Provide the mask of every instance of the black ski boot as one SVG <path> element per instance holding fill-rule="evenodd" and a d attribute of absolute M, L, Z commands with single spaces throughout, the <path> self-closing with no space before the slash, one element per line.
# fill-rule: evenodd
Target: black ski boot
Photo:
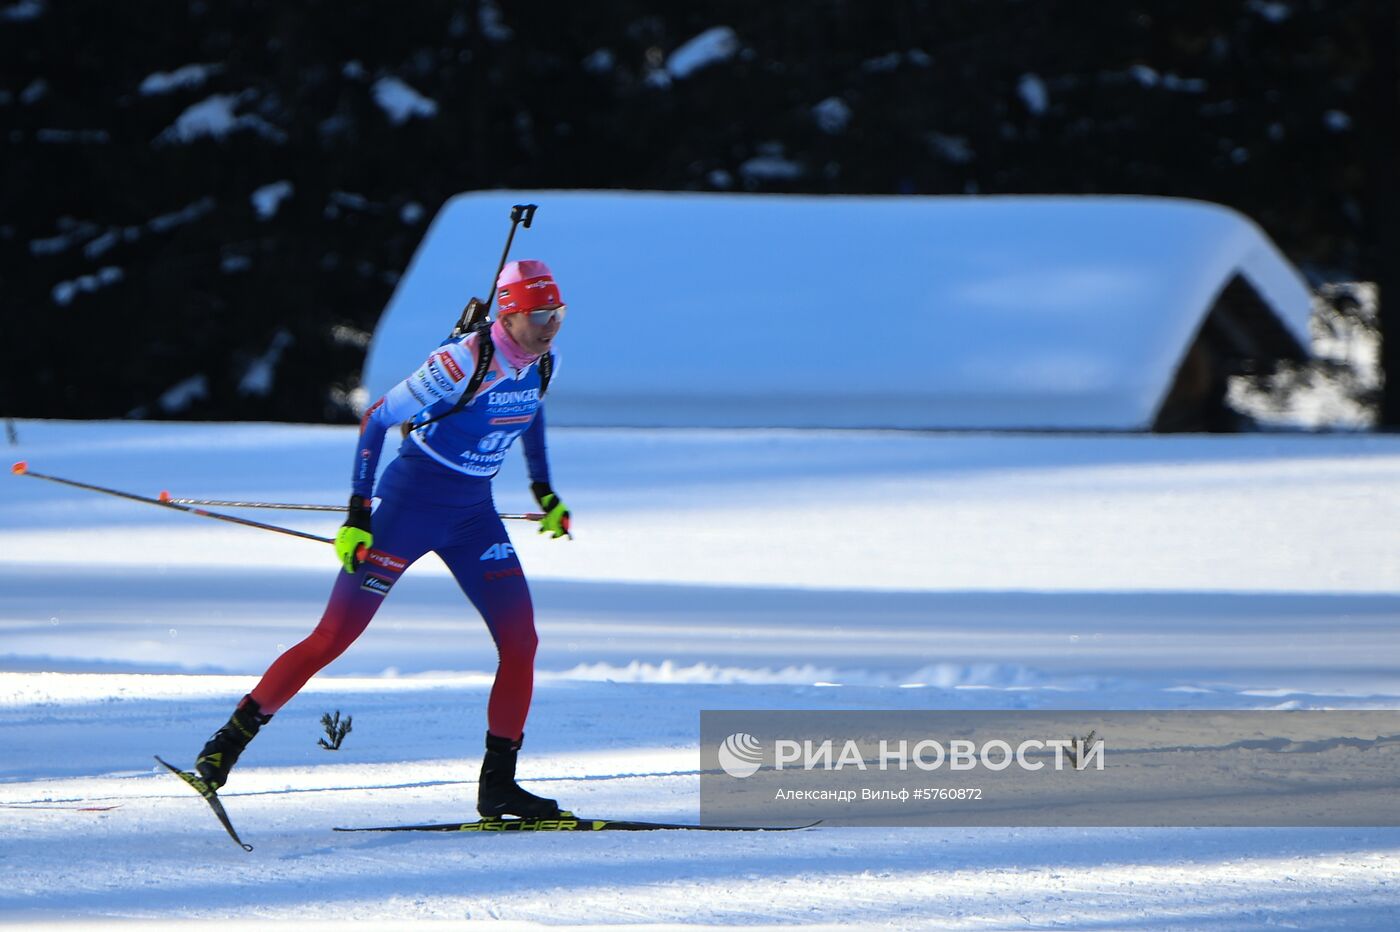
<path fill-rule="evenodd" d="M 258 704 L 248 694 L 241 701 L 227 723 L 212 735 L 205 745 L 196 761 L 195 770 L 210 788 L 216 791 L 226 783 L 229 773 L 246 747 L 262 726 L 271 720 L 272 715 L 262 715 Z"/>
<path fill-rule="evenodd" d="M 517 755 L 522 743 L 488 733 L 485 740 L 486 750 L 481 771 L 478 794 L 478 811 L 483 818 L 496 818 L 508 816 L 531 819 L 549 819 L 560 817 L 560 810 L 556 801 L 536 796 L 519 787 L 515 780 Z"/>

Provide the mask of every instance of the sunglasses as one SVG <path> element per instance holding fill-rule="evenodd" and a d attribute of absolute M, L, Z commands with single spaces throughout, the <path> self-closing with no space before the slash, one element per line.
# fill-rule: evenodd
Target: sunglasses
<path fill-rule="evenodd" d="M 551 321 L 557 320 L 561 322 L 564 318 L 568 307 L 562 305 L 556 308 L 537 310 L 526 312 L 530 320 L 531 324 L 538 327 L 547 325 Z"/>

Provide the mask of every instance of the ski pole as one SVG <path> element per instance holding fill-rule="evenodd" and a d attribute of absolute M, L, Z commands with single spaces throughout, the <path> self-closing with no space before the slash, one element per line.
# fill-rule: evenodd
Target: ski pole
<path fill-rule="evenodd" d="M 255 502 L 173 498 L 168 491 L 162 491 L 156 499 L 31 471 L 26 462 L 16 462 L 11 469 L 13 474 L 34 477 L 143 502 L 174 507 L 180 510 L 278 531 L 319 541 L 333 542 L 326 538 L 232 516 L 205 513 L 187 506 L 238 507 L 329 512 L 346 512 L 346 506 L 290 503 Z M 545 514 L 537 512 L 520 513 L 499 513 L 500 519 L 541 521 Z"/>
<path fill-rule="evenodd" d="M 161 491 L 158 497 L 160 502 L 168 504 L 202 506 L 291 510 L 326 512 L 347 512 L 347 506 L 310 504 L 195 499 L 171 497 L 169 491 Z"/>
<path fill-rule="evenodd" d="M 347 512 L 347 506 L 311 504 L 261 502 L 253 501 L 237 501 L 173 498 L 168 491 L 161 491 L 159 498 L 161 502 L 170 504 L 219 507 L 275 509 L 326 512 Z M 544 517 L 544 513 L 528 512 L 526 513 L 499 513 L 498 517 L 505 519 L 538 521 Z"/>
<path fill-rule="evenodd" d="M 14 463 L 10 470 L 14 475 L 27 476 L 136 501 L 169 508 L 200 516 L 284 534 L 333 545 L 333 539 L 279 526 L 264 523 L 163 500 L 41 473 L 30 470 L 25 461 Z"/>

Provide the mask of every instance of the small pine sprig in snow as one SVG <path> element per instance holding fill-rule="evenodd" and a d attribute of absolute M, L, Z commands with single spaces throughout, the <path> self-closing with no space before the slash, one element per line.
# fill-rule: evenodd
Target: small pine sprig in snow
<path fill-rule="evenodd" d="M 318 740 L 319 746 L 327 750 L 338 750 L 345 736 L 352 731 L 352 717 L 347 715 L 342 722 L 340 715 L 340 710 L 336 710 L 333 718 L 330 713 L 322 714 L 321 723 L 325 730 L 330 742 L 323 738 Z"/>

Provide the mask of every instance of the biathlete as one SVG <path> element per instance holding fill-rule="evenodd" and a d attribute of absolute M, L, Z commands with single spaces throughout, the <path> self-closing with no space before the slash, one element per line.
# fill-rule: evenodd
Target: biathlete
<path fill-rule="evenodd" d="M 554 367 L 553 343 L 566 312 L 555 278 L 541 260 L 521 260 L 505 264 L 498 279 L 498 310 L 493 324 L 440 346 L 419 369 L 380 398 L 362 418 L 347 519 L 334 540 L 342 566 L 320 623 L 306 639 L 282 653 L 202 750 L 194 767 L 212 789 L 221 788 L 246 745 L 310 678 L 346 650 L 365 629 L 400 575 L 427 551 L 437 552 L 484 620 L 498 650 L 498 667 L 486 710 L 488 726 L 478 792 L 478 810 L 483 817 L 552 818 L 561 812 L 556 802 L 525 791 L 515 781 L 516 762 L 531 701 L 537 640 L 530 593 L 519 561 L 492 499 L 492 481 L 516 437 L 522 438 L 532 492 L 545 513 L 538 530 L 556 539 L 570 532 L 570 514 L 550 485 L 542 399 Z M 386 431 L 410 418 L 408 434 L 375 490 L 376 467 Z M 374 493 L 381 501 L 370 512 Z"/>

